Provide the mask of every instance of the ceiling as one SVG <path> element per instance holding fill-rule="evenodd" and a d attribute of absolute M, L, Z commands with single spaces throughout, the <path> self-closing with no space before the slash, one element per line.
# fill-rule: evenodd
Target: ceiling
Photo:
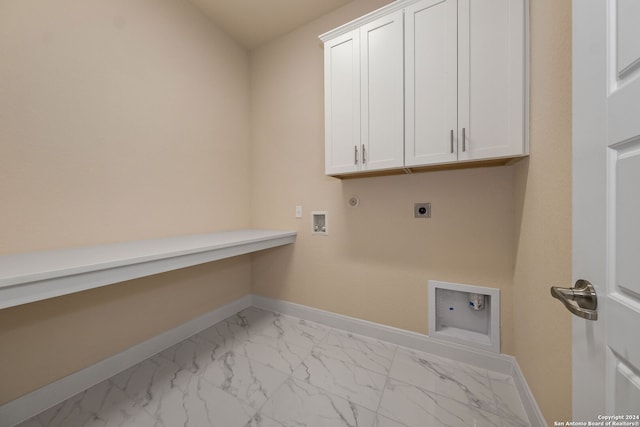
<path fill-rule="evenodd" d="M 288 32 L 352 1 L 353 0 L 188 0 L 204 13 L 219 27 L 247 49 L 252 49 L 270 41 Z"/>

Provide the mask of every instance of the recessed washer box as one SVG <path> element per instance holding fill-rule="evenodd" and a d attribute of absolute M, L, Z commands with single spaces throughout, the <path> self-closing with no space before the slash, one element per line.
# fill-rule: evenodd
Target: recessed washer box
<path fill-rule="evenodd" d="M 465 345 L 500 354 L 500 289 L 430 280 L 428 284 L 429 312 L 429 337 Z"/>
<path fill-rule="evenodd" d="M 315 211 L 311 213 L 312 217 L 312 234 L 317 235 L 322 235 L 324 236 L 328 235 L 328 211 Z"/>

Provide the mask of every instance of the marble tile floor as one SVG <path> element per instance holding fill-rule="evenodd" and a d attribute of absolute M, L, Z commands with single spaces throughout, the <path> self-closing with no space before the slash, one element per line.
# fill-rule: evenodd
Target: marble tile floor
<path fill-rule="evenodd" d="M 505 375 L 295 318 L 253 308 L 249 308 L 24 422 L 19 427 L 51 426 L 214 427 L 416 427 L 465 426 L 517 427 L 529 425 L 512 377 Z"/>

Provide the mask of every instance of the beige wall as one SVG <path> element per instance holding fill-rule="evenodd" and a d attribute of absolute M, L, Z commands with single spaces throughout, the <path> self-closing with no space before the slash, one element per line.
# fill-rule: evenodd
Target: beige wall
<path fill-rule="evenodd" d="M 186 2 L 169 0 L 23 1 L 0 1 L 0 250 L 1 254 L 247 227 L 249 223 L 249 90 L 248 55 Z M 111 355 L 249 292 L 251 268 L 249 256 L 4 310 L 0 310 L 0 404 Z"/>
<path fill-rule="evenodd" d="M 549 290 L 550 285 L 570 286 L 571 276 L 571 0 L 532 0 L 531 6 L 531 155 L 528 161 L 515 166 L 516 181 L 517 257 L 514 281 L 514 353 L 548 422 L 571 419 L 571 315 L 562 305 L 550 297 Z"/>
<path fill-rule="evenodd" d="M 102 0 L 90 2 L 33 0 L 0 2 L 0 140 L 2 144 L 0 192 L 0 253 L 201 232 L 247 225 L 249 200 L 248 55 L 186 2 L 168 0 L 112 1 Z"/>
<path fill-rule="evenodd" d="M 252 118 L 253 226 L 298 230 L 297 243 L 291 247 L 253 255 L 253 292 L 259 294 L 427 334 L 427 280 L 433 279 L 495 287 L 502 289 L 503 352 L 512 353 L 512 281 L 514 258 L 513 170 L 509 167 L 486 168 L 347 180 L 343 181 L 324 176 L 323 58 L 323 49 L 317 35 L 388 2 L 382 1 L 356 1 L 251 53 Z M 329 211 L 329 237 L 311 236 L 310 212 L 314 210 Z M 413 202 L 432 202 L 433 219 L 413 219 Z M 349 196 L 359 196 L 361 205 L 352 209 L 347 203 Z M 294 205 L 304 206 L 303 219 L 294 219 Z"/>

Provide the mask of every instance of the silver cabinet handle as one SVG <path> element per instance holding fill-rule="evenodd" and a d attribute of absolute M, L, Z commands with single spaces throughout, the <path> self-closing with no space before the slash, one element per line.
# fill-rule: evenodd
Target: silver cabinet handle
<path fill-rule="evenodd" d="M 464 128 L 462 128 L 462 144 L 463 152 L 467 151 L 466 150 L 466 129 Z"/>
<path fill-rule="evenodd" d="M 589 320 L 597 320 L 597 297 L 595 289 L 591 283 L 585 280 L 580 279 L 576 283 L 573 288 L 551 287 L 551 295 L 555 298 L 561 301 L 570 312 L 579 317 Z"/>
<path fill-rule="evenodd" d="M 362 163 L 365 164 L 366 162 L 366 155 L 365 146 L 366 145 L 362 144 Z"/>
<path fill-rule="evenodd" d="M 451 129 L 450 134 L 450 147 L 451 153 L 454 153 L 454 131 L 455 130 Z"/>
<path fill-rule="evenodd" d="M 358 150 L 357 146 L 354 146 L 355 155 L 354 158 L 354 164 L 357 165 L 358 163 Z"/>

